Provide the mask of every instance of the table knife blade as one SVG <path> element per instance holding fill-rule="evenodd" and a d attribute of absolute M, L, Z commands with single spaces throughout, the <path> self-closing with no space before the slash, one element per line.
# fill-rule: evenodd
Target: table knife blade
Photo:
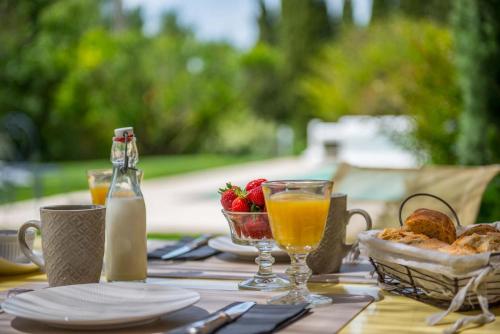
<path fill-rule="evenodd" d="M 178 334 L 182 333 L 189 334 L 208 334 L 213 332 L 226 324 L 231 322 L 235 320 L 246 312 L 253 307 L 257 303 L 253 302 L 241 302 L 225 310 L 216 313 L 204 319 L 195 322 L 183 327 L 179 329 L 175 329 L 167 333 L 172 333 Z"/>
<path fill-rule="evenodd" d="M 169 260 L 193 250 L 199 247 L 206 245 L 208 241 L 214 236 L 209 234 L 205 234 L 201 236 L 172 251 L 168 252 L 161 257 L 162 260 Z"/>

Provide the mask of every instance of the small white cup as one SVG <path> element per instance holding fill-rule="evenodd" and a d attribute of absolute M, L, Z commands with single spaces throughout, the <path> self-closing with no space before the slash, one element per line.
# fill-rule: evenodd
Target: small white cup
<path fill-rule="evenodd" d="M 0 257 L 1 257 L 11 262 L 24 262 L 26 263 L 30 261 L 24 256 L 19 246 L 17 234 L 18 234 L 18 230 L 0 230 Z M 26 232 L 26 239 L 31 249 L 33 248 L 34 241 L 35 237 L 35 231 L 31 230 Z"/>

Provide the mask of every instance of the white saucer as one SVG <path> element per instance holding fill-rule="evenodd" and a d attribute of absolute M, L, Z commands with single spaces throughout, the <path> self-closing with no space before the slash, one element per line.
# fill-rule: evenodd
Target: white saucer
<path fill-rule="evenodd" d="M 143 324 L 156 320 L 162 315 L 182 309 L 196 303 L 200 298 L 198 292 L 155 284 L 121 282 L 119 283 L 99 283 L 63 286 L 38 290 L 21 294 L 6 300 L 1 306 L 6 313 L 20 317 L 45 323 L 52 326 L 57 327 L 76 329 L 103 329 L 128 327 Z"/>
<path fill-rule="evenodd" d="M 254 260 L 258 253 L 257 249 L 253 246 L 246 246 L 234 244 L 229 236 L 219 236 L 209 240 L 208 245 L 213 248 L 222 252 L 229 253 L 237 256 L 242 258 Z M 273 257 L 281 259 L 287 259 L 289 258 L 286 252 L 275 246 L 271 252 Z"/>

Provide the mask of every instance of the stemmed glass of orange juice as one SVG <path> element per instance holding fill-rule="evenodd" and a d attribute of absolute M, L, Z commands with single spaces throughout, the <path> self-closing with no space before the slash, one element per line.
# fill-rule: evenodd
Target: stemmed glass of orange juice
<path fill-rule="evenodd" d="M 317 248 L 323 236 L 329 210 L 331 192 L 333 183 L 329 181 L 319 180 L 286 180 L 284 181 L 270 181 L 262 184 L 270 225 L 276 244 L 288 253 L 291 259 L 291 264 L 286 273 L 290 279 L 290 290 L 287 294 L 273 298 L 268 302 L 274 304 L 293 304 L 308 303 L 312 305 L 317 305 L 331 303 L 331 298 L 310 293 L 307 287 L 307 282 L 312 272 L 307 265 L 306 260 L 308 254 Z"/>

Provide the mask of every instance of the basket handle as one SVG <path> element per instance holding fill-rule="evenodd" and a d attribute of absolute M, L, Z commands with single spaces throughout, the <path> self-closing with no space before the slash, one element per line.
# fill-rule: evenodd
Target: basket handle
<path fill-rule="evenodd" d="M 427 193 L 416 193 L 407 197 L 401 204 L 399 208 L 399 220 L 400 226 L 403 226 L 402 212 L 405 204 L 411 199 L 415 197 L 422 196 L 424 196 L 431 197 L 440 201 L 448 207 L 452 213 L 454 218 L 455 218 L 457 225 L 457 226 L 461 226 L 461 224 L 457 214 L 450 204 L 443 199 L 435 195 Z"/>

